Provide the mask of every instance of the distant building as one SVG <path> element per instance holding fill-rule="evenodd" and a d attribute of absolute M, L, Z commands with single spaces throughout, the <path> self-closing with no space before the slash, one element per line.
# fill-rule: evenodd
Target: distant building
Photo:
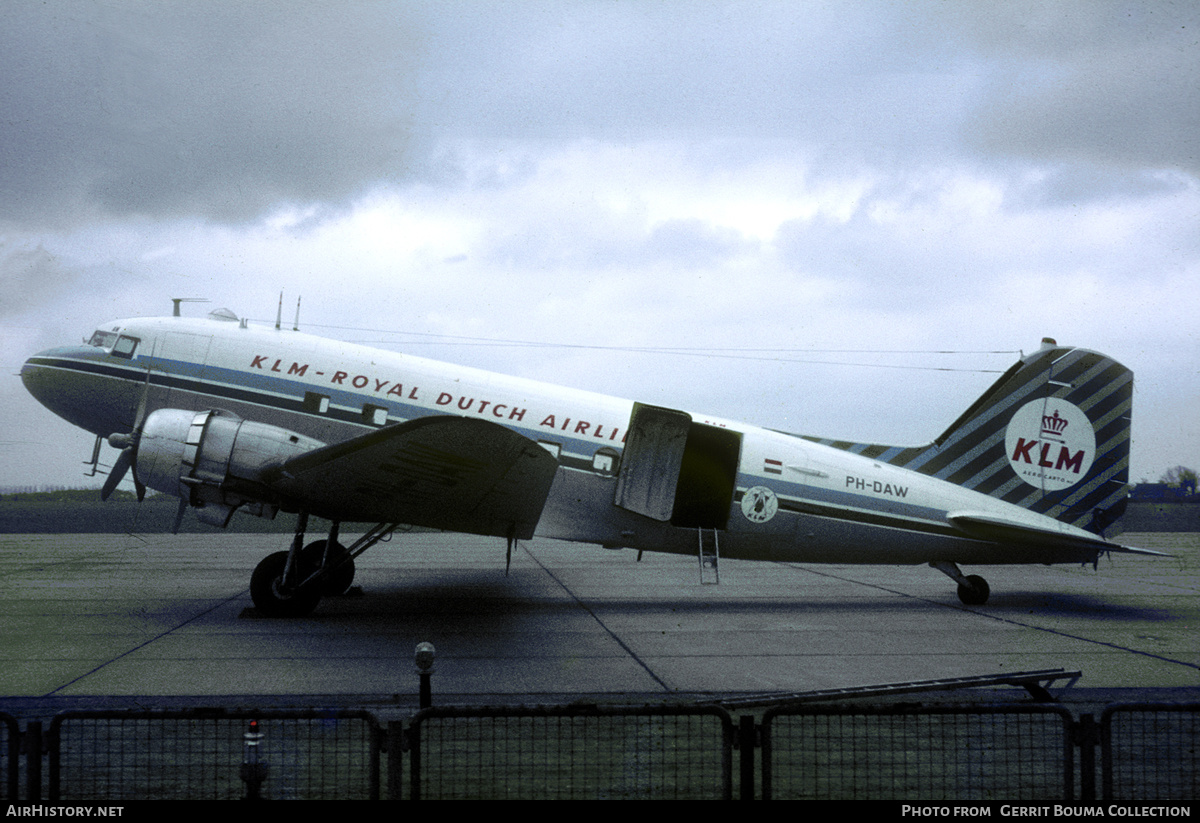
<path fill-rule="evenodd" d="M 1148 502 L 1159 501 L 1191 502 L 1197 497 L 1196 490 L 1196 480 L 1188 479 L 1177 484 L 1157 483 L 1144 483 L 1138 484 L 1132 489 L 1130 497 L 1131 502 L 1144 501 Z"/>
<path fill-rule="evenodd" d="M 1200 532 L 1200 496 L 1196 492 L 1196 480 L 1188 479 L 1176 484 L 1158 483 L 1140 483 L 1131 490 L 1123 524 L 1126 531 Z"/>

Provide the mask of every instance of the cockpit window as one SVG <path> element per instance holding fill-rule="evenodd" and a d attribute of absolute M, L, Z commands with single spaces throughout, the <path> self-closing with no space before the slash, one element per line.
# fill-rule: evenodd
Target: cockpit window
<path fill-rule="evenodd" d="M 107 349 L 111 348 L 116 341 L 118 336 L 117 333 L 100 330 L 96 330 L 89 341 L 89 345 L 101 348 Z"/>
<path fill-rule="evenodd" d="M 139 340 L 135 338 L 122 335 L 118 337 L 111 353 L 112 355 L 129 359 L 132 358 L 135 351 Z"/>

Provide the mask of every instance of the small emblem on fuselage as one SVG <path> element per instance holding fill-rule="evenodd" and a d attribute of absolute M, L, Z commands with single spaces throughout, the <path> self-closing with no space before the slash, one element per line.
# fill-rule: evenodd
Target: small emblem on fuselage
<path fill-rule="evenodd" d="M 1008 462 L 1022 481 L 1046 491 L 1056 491 L 1068 488 L 1082 481 L 1088 474 L 1096 455 L 1095 433 L 1091 422 L 1085 413 L 1072 403 L 1058 397 L 1029 401 L 1013 415 L 1006 428 L 1005 447 Z"/>
<path fill-rule="evenodd" d="M 745 517 L 753 523 L 765 523 L 774 517 L 778 509 L 778 499 L 773 490 L 764 486 L 755 486 L 746 491 L 741 502 L 741 509 Z"/>

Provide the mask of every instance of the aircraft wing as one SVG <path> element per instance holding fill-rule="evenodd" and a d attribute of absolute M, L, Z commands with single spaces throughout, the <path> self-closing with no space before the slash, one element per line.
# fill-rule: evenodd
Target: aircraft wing
<path fill-rule="evenodd" d="M 531 538 L 558 467 L 557 459 L 534 441 L 490 421 L 437 415 L 379 429 L 338 444 L 323 447 L 287 460 L 264 473 L 262 481 L 302 508 L 327 519 L 361 522 L 394 522 L 475 534 Z"/>
<path fill-rule="evenodd" d="M 1102 551 L 1110 551 L 1155 556 L 1170 556 L 1163 553 L 1111 543 L 1098 537 L 1089 537 L 1047 529 L 1007 520 L 990 515 L 964 512 L 953 512 L 946 515 L 951 524 L 973 537 L 999 542 L 1016 542 L 1028 544 Z"/>

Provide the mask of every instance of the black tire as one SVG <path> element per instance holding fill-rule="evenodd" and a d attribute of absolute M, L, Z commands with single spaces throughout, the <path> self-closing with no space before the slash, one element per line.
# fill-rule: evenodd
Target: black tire
<path fill-rule="evenodd" d="M 342 596 L 351 588 L 355 575 L 355 566 L 353 560 L 346 560 L 321 582 L 320 589 L 323 596 Z M 326 540 L 312 542 L 302 550 L 301 555 L 306 568 L 315 570 L 320 567 L 325 550 Z M 333 562 L 339 562 L 347 556 L 346 548 L 339 544 L 335 544 Z"/>
<path fill-rule="evenodd" d="M 974 606 L 984 605 L 990 596 L 990 588 L 985 579 L 977 575 L 969 575 L 966 579 L 970 585 L 960 584 L 958 588 L 958 596 L 963 605 Z"/>
<path fill-rule="evenodd" d="M 250 589 L 253 601 L 260 614 L 271 617 L 299 617 L 311 614 L 321 599 L 321 591 L 316 587 L 308 587 L 289 591 L 280 586 L 287 561 L 288 552 L 282 551 L 268 556 L 258 564 L 252 575 Z"/>

